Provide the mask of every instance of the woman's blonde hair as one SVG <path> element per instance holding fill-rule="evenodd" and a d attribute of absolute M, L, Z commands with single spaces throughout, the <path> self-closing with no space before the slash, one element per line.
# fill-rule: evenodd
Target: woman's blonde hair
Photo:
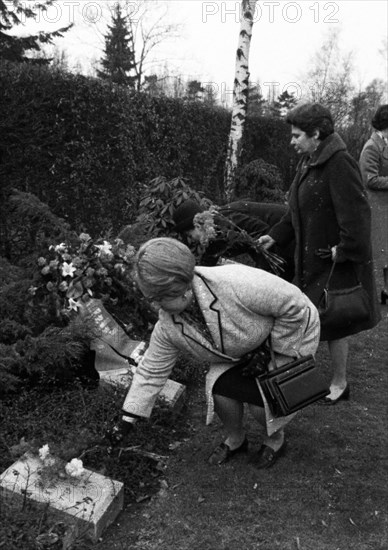
<path fill-rule="evenodd" d="M 175 239 L 169 238 L 156 238 L 148 241 L 141 246 L 137 254 L 135 262 L 135 272 L 138 285 L 143 294 L 149 299 L 156 300 L 166 297 L 176 297 L 182 295 L 187 289 L 193 279 L 195 263 L 195 258 L 189 248 L 181 242 Z"/>

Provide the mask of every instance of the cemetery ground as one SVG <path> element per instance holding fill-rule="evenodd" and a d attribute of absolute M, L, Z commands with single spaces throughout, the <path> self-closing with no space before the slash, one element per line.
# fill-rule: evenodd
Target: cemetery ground
<path fill-rule="evenodd" d="M 187 385 L 187 403 L 178 414 L 160 403 L 149 422 L 139 424 L 129 444 L 132 450 L 115 450 L 109 453 L 108 443 L 101 438 L 103 431 L 116 418 L 123 399 L 123 390 L 108 388 L 53 390 L 47 395 L 31 392 L 1 404 L 1 466 L 3 472 L 11 463 L 23 436 L 27 441 L 36 436 L 43 443 L 54 440 L 72 456 L 82 456 L 86 467 L 125 483 L 124 509 L 98 542 L 92 545 L 80 536 L 71 549 L 92 548 L 96 550 L 270 550 L 385 550 L 388 546 L 387 429 L 388 306 L 381 306 L 383 319 L 376 328 L 352 337 L 349 364 L 350 399 L 331 407 L 316 404 L 302 410 L 286 430 L 288 445 L 285 455 L 270 469 L 257 471 L 243 455 L 220 467 L 208 466 L 205 459 L 222 438 L 220 422 L 208 427 L 204 425 L 205 406 L 203 387 L 203 371 L 197 367 L 183 369 L 176 378 Z M 23 509 L 11 512 L 3 502 L 1 507 L 0 548 L 26 550 L 42 548 L 69 549 L 60 533 L 61 525 L 52 520 L 45 509 L 38 513 L 29 510 L 27 498 Z M 331 374 L 326 344 L 321 344 L 316 358 L 328 380 Z M 255 423 L 247 416 L 246 426 L 252 454 L 258 447 L 259 441 Z M 59 533 L 46 547 L 39 534 Z"/>

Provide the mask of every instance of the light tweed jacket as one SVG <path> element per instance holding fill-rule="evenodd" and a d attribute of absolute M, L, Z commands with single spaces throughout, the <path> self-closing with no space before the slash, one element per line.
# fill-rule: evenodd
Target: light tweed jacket
<path fill-rule="evenodd" d="M 171 373 L 179 352 L 190 353 L 196 360 L 210 363 L 206 384 L 208 407 L 207 423 L 211 422 L 213 414 L 212 386 L 219 376 L 234 365 L 239 358 L 265 341 L 270 333 L 278 367 L 293 358 L 315 353 L 319 342 L 320 329 L 318 313 L 314 305 L 297 287 L 265 271 L 239 264 L 212 267 L 196 267 L 193 282 L 193 290 L 213 339 L 215 346 L 178 315 L 170 315 L 161 309 L 150 340 L 150 345 L 137 369 L 124 403 L 123 410 L 141 417 L 149 417 L 157 397 Z"/>

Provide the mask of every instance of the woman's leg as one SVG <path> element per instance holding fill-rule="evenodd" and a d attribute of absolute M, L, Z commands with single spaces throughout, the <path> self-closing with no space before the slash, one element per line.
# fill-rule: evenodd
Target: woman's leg
<path fill-rule="evenodd" d="M 249 404 L 249 409 L 252 415 L 258 423 L 259 423 L 263 430 L 263 436 L 262 443 L 267 446 L 271 448 L 275 451 L 278 451 L 284 442 L 284 431 L 282 428 L 270 436 L 267 435 L 266 428 L 266 424 L 265 413 L 264 408 L 255 405 Z"/>
<path fill-rule="evenodd" d="M 349 343 L 347 338 L 344 338 L 336 340 L 328 341 L 328 346 L 334 370 L 330 387 L 331 393 L 327 397 L 330 399 L 336 399 L 343 391 L 346 387 L 347 383 L 346 373 L 349 347 Z"/>
<path fill-rule="evenodd" d="M 242 403 L 228 397 L 216 394 L 212 395 L 214 399 L 215 410 L 221 421 L 227 433 L 227 437 L 225 443 L 229 448 L 231 450 L 238 448 L 243 442 L 245 438 L 245 432 L 243 426 L 243 421 L 244 407 Z"/>

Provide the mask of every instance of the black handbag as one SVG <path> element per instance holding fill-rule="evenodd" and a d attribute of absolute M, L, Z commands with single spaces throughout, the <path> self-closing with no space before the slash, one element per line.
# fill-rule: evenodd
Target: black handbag
<path fill-rule="evenodd" d="M 267 400 L 272 413 L 275 417 L 282 416 L 286 416 L 299 410 L 321 399 L 330 393 L 329 387 L 323 378 L 316 364 L 313 356 L 309 355 L 293 361 L 277 369 L 273 351 L 270 345 L 272 359 L 275 369 L 264 374 L 257 378 Z"/>
<path fill-rule="evenodd" d="M 335 262 L 333 262 L 324 290 L 318 302 L 318 311 L 322 328 L 338 329 L 347 327 L 354 323 L 359 323 L 368 320 L 370 315 L 370 306 L 369 297 L 366 291 L 360 282 L 355 286 L 349 288 L 334 290 L 329 290 L 329 283 L 335 267 Z"/>

